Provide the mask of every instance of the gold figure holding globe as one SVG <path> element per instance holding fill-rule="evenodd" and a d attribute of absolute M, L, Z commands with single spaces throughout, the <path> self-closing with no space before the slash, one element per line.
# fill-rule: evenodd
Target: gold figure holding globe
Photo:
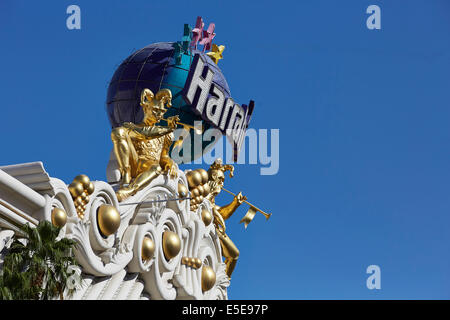
<path fill-rule="evenodd" d="M 123 123 L 121 127 L 114 128 L 111 133 L 111 137 L 114 147 L 114 152 L 118 163 L 121 176 L 120 187 L 116 194 L 119 201 L 123 201 L 145 187 L 160 174 L 168 174 L 173 178 L 177 177 L 178 168 L 174 161 L 169 157 L 169 151 L 173 138 L 173 132 L 177 127 L 178 116 L 166 118 L 167 126 L 161 126 L 156 124 L 162 120 L 165 113 L 171 106 L 172 94 L 169 89 L 161 89 L 155 95 L 150 89 L 144 89 L 141 94 L 141 103 L 144 113 L 144 118 L 142 122 L 138 124 L 127 122 Z"/>

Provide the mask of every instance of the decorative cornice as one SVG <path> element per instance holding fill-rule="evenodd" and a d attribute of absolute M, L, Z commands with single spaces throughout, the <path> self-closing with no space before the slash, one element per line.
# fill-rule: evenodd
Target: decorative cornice
<path fill-rule="evenodd" d="M 59 237 L 66 237 L 76 241 L 75 257 L 82 267 L 83 285 L 70 299 L 227 299 L 227 288 L 229 283 L 222 257 L 220 242 L 213 224 L 205 225 L 201 219 L 202 210 L 208 210 L 212 217 L 211 204 L 204 199 L 195 212 L 190 211 L 190 200 L 162 201 L 160 200 L 178 198 L 178 184 L 187 185 L 185 173 L 179 169 L 178 178 L 172 179 L 163 175 L 159 176 L 146 187 L 135 195 L 119 204 L 113 186 L 103 181 L 93 181 L 95 191 L 90 195 L 82 220 L 77 214 L 68 186 L 61 180 L 49 177 L 47 182 L 50 188 L 38 192 L 1 170 L 0 188 L 14 190 L 14 194 L 2 199 L 6 205 L 0 205 L 0 219 L 6 217 L 5 210 L 9 207 L 21 210 L 9 214 L 8 219 L 19 219 L 22 224 L 32 220 L 37 222 L 43 219 L 51 221 L 52 209 L 57 208 L 64 210 L 67 216 L 67 222 L 61 229 Z M 120 215 L 120 224 L 116 232 L 106 237 L 99 230 L 97 213 L 99 208 L 104 205 L 110 205 L 116 208 Z M 181 263 L 182 257 L 190 257 L 201 260 L 203 266 L 210 266 L 216 275 L 215 285 L 208 291 L 202 292 L 202 268 L 195 268 Z M 163 235 L 167 230 L 175 233 L 181 241 L 180 253 L 168 260 L 164 254 L 163 244 Z M 18 177 L 25 177 L 18 168 L 41 170 L 40 174 L 32 171 L 33 176 L 48 177 L 42 165 L 14 165 L 14 174 Z M 155 249 L 151 258 L 146 260 L 142 255 L 142 245 L 145 236 L 153 241 Z M 24 201 L 33 203 L 29 210 L 23 205 Z M 7 232 L 11 231 L 0 231 L 2 235 Z M 5 242 L 3 249 L 8 247 Z"/>

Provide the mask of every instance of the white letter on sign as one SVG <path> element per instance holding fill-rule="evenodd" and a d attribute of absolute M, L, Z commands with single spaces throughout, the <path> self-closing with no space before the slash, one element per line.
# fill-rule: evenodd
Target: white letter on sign
<path fill-rule="evenodd" d="M 219 87 L 213 86 L 213 88 L 212 93 L 218 97 L 211 96 L 208 101 L 206 107 L 206 115 L 209 120 L 216 126 L 218 126 L 224 103 L 225 98 L 223 93 L 220 89 Z"/>
<path fill-rule="evenodd" d="M 195 69 L 190 83 L 189 88 L 186 94 L 186 99 L 188 103 L 192 105 L 194 102 L 195 97 L 198 91 L 200 91 L 197 103 L 195 107 L 197 112 L 200 114 L 202 114 L 210 88 L 212 83 L 214 72 L 206 65 L 207 72 L 205 77 L 201 76 L 205 67 L 205 63 L 198 54 L 195 65 L 194 67 Z"/>

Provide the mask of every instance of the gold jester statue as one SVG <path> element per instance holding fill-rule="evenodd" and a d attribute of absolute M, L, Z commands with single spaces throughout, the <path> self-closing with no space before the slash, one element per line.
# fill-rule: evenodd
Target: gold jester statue
<path fill-rule="evenodd" d="M 123 123 L 121 127 L 117 127 L 112 130 L 111 137 L 113 143 L 115 155 L 117 159 L 121 176 L 120 187 L 116 192 L 117 197 L 119 201 L 123 201 L 145 187 L 160 174 L 168 174 L 173 178 L 177 177 L 178 168 L 174 161 L 169 157 L 169 149 L 173 141 L 173 132 L 177 127 L 178 116 L 166 118 L 167 126 L 161 126 L 156 124 L 162 120 L 167 108 L 171 108 L 172 95 L 170 89 L 161 89 L 154 95 L 152 91 L 148 89 L 144 89 L 141 94 L 141 104 L 144 113 L 144 117 L 142 122 L 138 124 L 127 122 Z"/>
<path fill-rule="evenodd" d="M 211 202 L 213 210 L 214 222 L 220 241 L 222 249 L 222 253 L 225 259 L 226 269 L 226 273 L 230 278 L 239 257 L 239 250 L 226 233 L 226 229 L 225 222 L 247 198 L 240 192 L 236 195 L 231 203 L 223 206 L 219 206 L 215 204 L 215 197 L 222 191 L 225 177 L 224 173 L 228 170 L 230 171 L 230 177 L 233 177 L 234 167 L 231 165 L 223 165 L 221 158 L 215 160 L 208 170 L 208 181 L 210 192 L 206 198 Z"/>

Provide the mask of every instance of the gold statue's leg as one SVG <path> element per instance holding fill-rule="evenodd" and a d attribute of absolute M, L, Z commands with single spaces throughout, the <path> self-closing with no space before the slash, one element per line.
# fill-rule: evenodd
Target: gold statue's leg
<path fill-rule="evenodd" d="M 140 190 L 147 186 L 152 180 L 162 173 L 161 167 L 159 165 L 155 165 L 138 175 L 128 186 L 120 189 L 116 192 L 119 202 L 122 201 L 138 192 Z"/>
<path fill-rule="evenodd" d="M 137 166 L 137 162 L 138 156 L 130 137 L 128 133 L 130 131 L 123 127 L 117 127 L 112 130 L 111 134 L 111 138 L 113 142 L 115 155 L 119 165 L 119 169 L 121 174 L 121 178 L 120 185 L 122 186 L 130 183 L 132 176 L 132 172 Z"/>
<path fill-rule="evenodd" d="M 235 244 L 232 241 L 226 234 L 224 235 L 220 233 L 218 233 L 222 249 L 222 253 L 225 258 L 226 270 L 227 275 L 231 278 L 231 275 L 234 270 L 235 267 L 239 256 L 239 251 Z"/>
<path fill-rule="evenodd" d="M 130 184 L 130 187 L 136 190 L 140 190 L 147 186 L 152 180 L 162 173 L 162 168 L 158 165 L 154 165 L 148 169 L 137 176 L 135 180 Z"/>

